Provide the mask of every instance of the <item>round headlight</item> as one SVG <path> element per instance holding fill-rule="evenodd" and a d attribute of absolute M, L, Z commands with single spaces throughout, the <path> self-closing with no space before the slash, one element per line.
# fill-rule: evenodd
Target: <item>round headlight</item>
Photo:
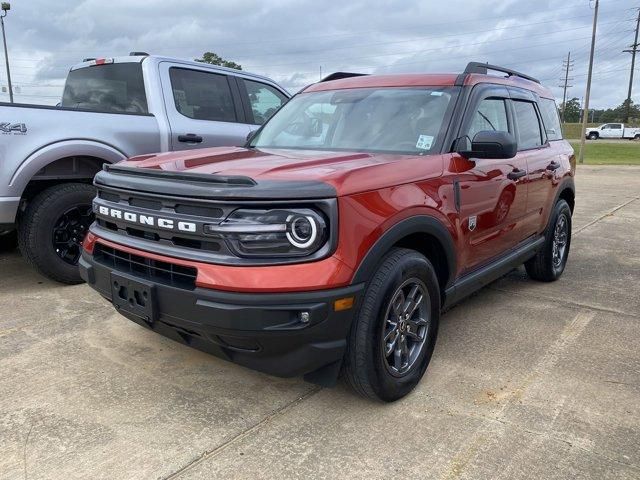
<path fill-rule="evenodd" d="M 315 220 L 312 216 L 290 215 L 287 219 L 287 229 L 286 236 L 289 242 L 294 246 L 298 248 L 306 248 L 313 244 L 316 241 L 318 233 L 318 227 Z"/>

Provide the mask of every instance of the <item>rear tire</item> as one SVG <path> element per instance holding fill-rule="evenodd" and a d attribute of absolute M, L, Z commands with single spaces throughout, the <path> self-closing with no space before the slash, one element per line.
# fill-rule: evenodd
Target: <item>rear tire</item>
<path fill-rule="evenodd" d="M 414 250 L 395 248 L 386 255 L 368 285 L 362 303 L 351 328 L 343 371 L 346 381 L 355 392 L 367 398 L 390 402 L 400 399 L 409 393 L 420 381 L 430 361 L 436 341 L 440 314 L 440 290 L 435 270 L 427 258 Z"/>
<path fill-rule="evenodd" d="M 560 199 L 555 205 L 551 215 L 545 236 L 545 241 L 542 247 L 534 257 L 525 263 L 525 268 L 529 276 L 533 279 L 546 282 L 555 281 L 561 276 L 565 268 L 569 252 L 571 240 L 571 210 L 566 200 Z"/>
<path fill-rule="evenodd" d="M 45 276 L 62 283 L 75 284 L 82 282 L 77 264 L 81 251 L 81 244 L 90 224 L 94 220 L 91 208 L 95 190 L 90 184 L 66 183 L 47 188 L 35 197 L 29 204 L 18 225 L 18 242 L 21 251 L 26 260 Z"/>

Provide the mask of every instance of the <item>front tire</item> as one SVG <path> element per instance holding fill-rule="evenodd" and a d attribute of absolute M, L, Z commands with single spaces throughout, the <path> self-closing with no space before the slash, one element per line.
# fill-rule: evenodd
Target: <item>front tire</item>
<path fill-rule="evenodd" d="M 347 382 L 353 390 L 365 397 L 389 402 L 397 400 L 408 394 L 420 381 L 430 361 L 436 341 L 440 314 L 440 290 L 435 270 L 427 258 L 414 250 L 395 248 L 386 255 L 369 283 L 361 306 L 354 320 L 349 337 L 343 372 Z"/>
<path fill-rule="evenodd" d="M 597 140 L 599 137 L 600 136 L 596 133 L 590 133 L 587 138 L 590 140 Z"/>
<path fill-rule="evenodd" d="M 571 210 L 566 200 L 560 199 L 555 205 L 551 215 L 545 236 L 545 241 L 542 247 L 534 257 L 525 263 L 525 268 L 529 276 L 533 279 L 546 282 L 555 281 L 561 276 L 566 266 L 570 247 L 572 222 Z"/>
<path fill-rule="evenodd" d="M 29 204 L 18 225 L 18 243 L 23 256 L 43 275 L 62 283 L 75 284 L 82 282 L 77 265 L 82 249 L 82 242 L 90 224 L 93 222 L 92 201 L 95 196 L 95 190 L 91 185 L 78 183 L 66 183 L 47 188 L 35 197 Z"/>

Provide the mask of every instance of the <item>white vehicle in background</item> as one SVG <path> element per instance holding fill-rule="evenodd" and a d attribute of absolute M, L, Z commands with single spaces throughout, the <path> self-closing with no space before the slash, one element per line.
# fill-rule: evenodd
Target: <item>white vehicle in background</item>
<path fill-rule="evenodd" d="M 600 127 L 587 128 L 585 134 L 586 138 L 590 140 L 605 139 L 621 139 L 640 140 L 640 128 L 635 128 L 625 127 L 625 125 L 621 123 L 610 123 L 599 126 Z"/>

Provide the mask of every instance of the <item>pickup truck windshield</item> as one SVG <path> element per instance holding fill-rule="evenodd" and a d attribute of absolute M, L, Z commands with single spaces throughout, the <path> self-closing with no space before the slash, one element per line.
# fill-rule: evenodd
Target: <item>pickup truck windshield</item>
<path fill-rule="evenodd" d="M 124 113 L 147 114 L 148 110 L 141 64 L 137 62 L 133 63 L 117 63 L 84 67 L 70 71 L 67 78 L 61 104 L 62 107 L 108 113 Z"/>
<path fill-rule="evenodd" d="M 415 88 L 364 88 L 302 93 L 291 100 L 276 113 L 251 142 L 251 146 L 258 148 L 276 148 L 361 151 L 368 152 L 391 152 L 411 154 L 424 154 L 433 149 L 441 129 L 452 95 L 452 88 L 419 87 Z"/>

